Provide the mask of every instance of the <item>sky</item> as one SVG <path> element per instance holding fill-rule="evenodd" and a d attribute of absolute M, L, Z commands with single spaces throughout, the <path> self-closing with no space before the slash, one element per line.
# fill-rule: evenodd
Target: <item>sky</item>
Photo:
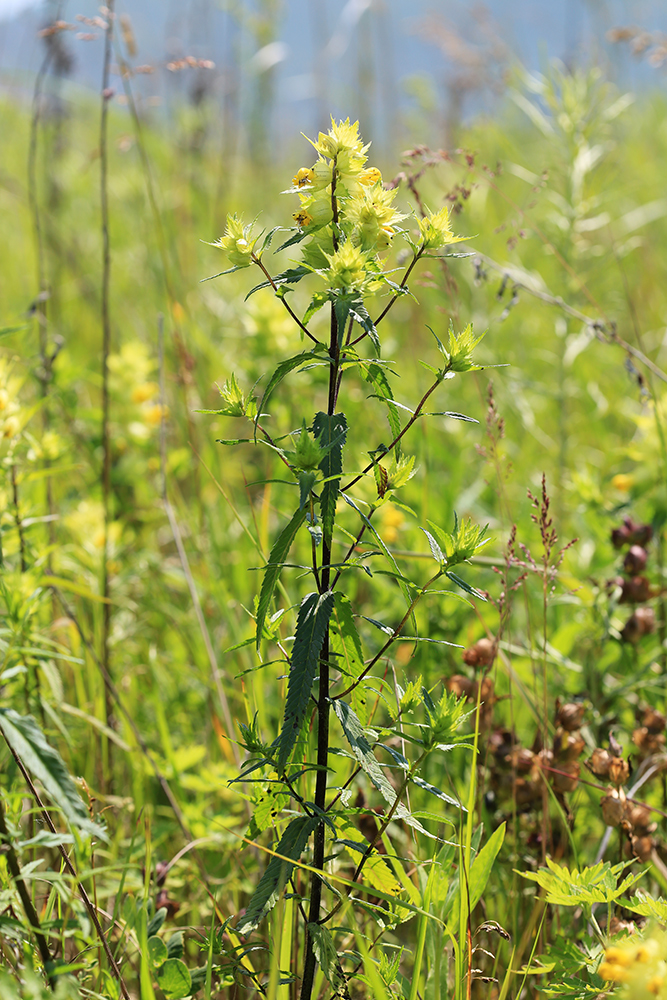
<path fill-rule="evenodd" d="M 34 0 L 0 0 L 0 19 L 1 19 L 7 16 L 11 16 L 26 8 L 34 5 Z"/>

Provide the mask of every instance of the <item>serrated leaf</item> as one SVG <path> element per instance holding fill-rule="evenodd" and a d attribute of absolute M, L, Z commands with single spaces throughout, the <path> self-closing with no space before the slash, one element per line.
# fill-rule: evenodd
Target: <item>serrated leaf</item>
<path fill-rule="evenodd" d="M 655 899 L 643 892 L 634 895 L 630 901 L 623 901 L 623 907 L 639 915 L 651 918 L 662 924 L 667 924 L 667 901 L 660 897 Z"/>
<path fill-rule="evenodd" d="M 392 434 L 392 440 L 399 436 L 401 430 L 400 417 L 394 401 L 393 393 L 385 372 L 378 364 L 371 363 L 366 366 L 365 378 L 373 387 L 377 395 L 387 403 L 387 417 Z M 395 455 L 398 460 L 400 456 L 400 441 L 395 445 Z"/>
<path fill-rule="evenodd" d="M 284 719 L 278 742 L 278 751 L 276 768 L 279 774 L 283 773 L 300 731 L 305 715 L 319 662 L 319 658 L 334 603 L 334 594 L 329 591 L 322 595 L 315 593 L 307 595 L 300 605 L 292 654 Z"/>
<path fill-rule="evenodd" d="M 300 502 L 299 510 L 305 510 L 311 492 L 318 478 L 317 473 L 312 471 L 301 471 L 298 475 Z"/>
<path fill-rule="evenodd" d="M 259 834 L 275 823 L 283 809 L 288 805 L 290 796 L 282 791 L 283 786 L 275 780 L 271 780 L 268 785 L 256 794 L 256 803 L 251 822 L 251 836 L 253 840 Z"/>
<path fill-rule="evenodd" d="M 276 903 L 294 868 L 294 864 L 283 859 L 288 858 L 295 862 L 299 860 L 311 835 L 319 824 L 318 818 L 302 816 L 290 821 L 275 850 L 277 854 L 283 856 L 271 858 L 249 902 L 241 923 L 236 927 L 237 933 L 245 935 L 252 932 Z"/>
<path fill-rule="evenodd" d="M 258 604 L 256 620 L 256 647 L 259 649 L 266 617 L 283 565 L 299 529 L 306 520 L 307 511 L 300 508 L 295 513 L 290 521 L 280 534 L 271 551 L 262 582 Z"/>
<path fill-rule="evenodd" d="M 569 906 L 598 903 L 611 903 L 621 898 L 625 892 L 641 878 L 645 872 L 641 872 L 629 875 L 618 884 L 618 878 L 626 865 L 623 863 L 613 866 L 608 862 L 600 863 L 580 870 L 567 868 L 547 858 L 546 862 L 547 866 L 534 873 L 520 872 L 523 877 L 536 882 L 546 891 L 546 902 Z"/>
<path fill-rule="evenodd" d="M 330 543 L 332 537 L 342 469 L 342 450 L 346 440 L 348 424 L 344 413 L 330 415 L 318 411 L 313 422 L 313 432 L 322 447 L 328 449 L 319 466 L 325 480 L 321 493 L 320 506 L 325 542 Z"/>
<path fill-rule="evenodd" d="M 293 245 L 300 243 L 307 235 L 300 227 L 297 232 L 274 251 L 274 253 L 278 253 L 283 250 Z"/>
<path fill-rule="evenodd" d="M 349 993 L 346 978 L 341 965 L 331 933 L 325 926 L 315 923 L 308 923 L 307 928 L 316 959 L 325 977 L 332 987 L 335 996 L 341 996 L 349 999 Z"/>
<path fill-rule="evenodd" d="M 167 1000 L 182 1000 L 190 996 L 192 987 L 191 977 L 187 967 L 181 959 L 167 959 L 160 969 L 158 975 L 159 986 L 164 993 Z"/>
<path fill-rule="evenodd" d="M 432 534 L 424 528 L 421 528 L 427 539 L 434 559 L 442 566 L 446 561 L 445 557 L 438 543 Z"/>
<path fill-rule="evenodd" d="M 80 797 L 75 783 L 59 753 L 48 743 L 41 729 L 33 717 L 20 715 L 12 709 L 0 709 L 0 729 L 7 743 L 20 759 L 28 771 L 41 782 L 51 799 L 62 811 L 68 822 L 85 835 L 97 837 L 104 841 L 108 840 L 105 829 L 90 820 L 86 806 Z"/>
<path fill-rule="evenodd" d="M 340 722 L 346 737 L 358 762 L 371 781 L 380 792 L 390 807 L 394 805 L 396 798 L 396 792 L 381 767 L 375 755 L 372 747 L 359 719 L 351 707 L 339 698 L 333 702 L 334 711 Z M 395 819 L 401 819 L 421 832 L 428 835 L 428 833 L 403 804 L 399 802 L 394 813 Z"/>
<path fill-rule="evenodd" d="M 378 355 L 380 354 L 380 343 L 376 328 L 362 300 L 357 300 L 350 303 L 349 310 L 349 314 L 362 328 L 369 336 L 373 344 Z"/>
<path fill-rule="evenodd" d="M 302 320 L 303 324 L 306 325 L 315 313 L 319 311 L 330 299 L 329 293 L 324 292 L 316 292 L 313 296 L 311 301 Z"/>

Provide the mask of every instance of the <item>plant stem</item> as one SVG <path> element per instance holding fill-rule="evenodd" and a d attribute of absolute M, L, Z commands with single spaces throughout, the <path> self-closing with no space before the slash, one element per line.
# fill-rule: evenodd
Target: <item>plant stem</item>
<path fill-rule="evenodd" d="M 329 683 L 330 631 L 327 627 L 320 656 L 319 671 L 317 755 L 317 771 L 315 795 L 315 806 L 323 812 L 326 806 L 328 767 L 330 700 Z M 339 379 L 340 353 L 338 335 L 338 323 L 333 303 L 331 312 L 329 354 L 332 361 L 330 368 L 327 412 L 329 417 L 334 415 Z M 307 931 L 301 993 L 301 1000 L 310 1000 L 313 987 L 316 962 L 312 938 Z M 320 592 L 324 595 L 330 588 L 331 566 L 331 537 L 326 532 L 323 537 L 320 582 Z M 322 894 L 322 881 L 320 876 L 313 872 L 310 883 L 309 923 L 319 923 Z M 314 833 L 313 858 L 313 867 L 321 872 L 324 868 L 325 848 L 325 824 L 321 821 Z M 337 246 L 336 227 L 338 219 L 336 193 L 336 164 L 334 159 L 332 174 L 332 203 L 334 242 L 334 251 Z"/>
<path fill-rule="evenodd" d="M 109 422 L 110 414 L 109 369 L 108 362 L 110 351 L 111 334 L 109 293 L 111 264 L 109 228 L 107 126 L 110 95 L 109 86 L 115 0 L 109 0 L 105 36 L 101 102 L 100 135 L 100 181 L 102 248 L 102 280 L 101 303 L 102 343 L 102 488 L 104 519 L 104 536 L 102 558 L 102 579 L 103 615 L 101 659 L 105 673 L 110 674 L 110 640 L 111 622 L 110 585 L 108 565 L 110 556 L 109 545 L 109 533 L 111 513 L 111 448 Z M 105 720 L 107 727 L 112 725 L 113 704 L 108 688 L 104 688 Z M 107 792 L 111 786 L 111 742 L 107 741 L 107 773 L 105 783 Z"/>

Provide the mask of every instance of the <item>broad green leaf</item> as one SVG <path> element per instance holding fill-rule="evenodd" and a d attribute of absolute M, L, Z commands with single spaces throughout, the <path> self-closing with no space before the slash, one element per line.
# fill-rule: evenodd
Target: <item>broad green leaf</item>
<path fill-rule="evenodd" d="M 181 959 L 167 959 L 160 969 L 158 975 L 158 980 L 160 988 L 164 993 L 167 1000 L 182 1000 L 190 996 L 192 988 L 191 978 L 187 967 Z"/>
<path fill-rule="evenodd" d="M 258 605 L 256 621 L 256 647 L 259 648 L 262 636 L 265 619 L 284 563 L 294 540 L 299 529 L 305 521 L 307 512 L 303 509 L 299 509 L 295 513 L 276 541 L 271 551 L 262 582 Z"/>
<path fill-rule="evenodd" d="M 330 651 L 336 655 L 331 660 L 349 681 L 355 681 L 364 670 L 363 652 L 360 638 L 355 623 L 349 598 L 340 592 L 336 592 L 334 609 L 331 621 Z M 354 687 L 351 696 L 353 709 L 363 725 L 368 723 L 370 715 L 370 707 L 368 703 L 367 689 L 362 683 Z"/>
<path fill-rule="evenodd" d="M 478 853 L 471 866 L 468 885 L 469 889 L 469 900 L 470 912 L 472 912 L 481 898 L 488 882 L 493 866 L 504 840 L 507 825 L 503 822 L 493 833 L 484 846 Z"/>
<path fill-rule="evenodd" d="M 332 537 L 342 469 L 342 450 L 347 436 L 347 421 L 344 413 L 329 415 L 318 411 L 313 422 L 313 432 L 322 447 L 328 449 L 319 466 L 325 480 L 321 493 L 320 503 L 325 542 L 330 543 Z"/>
<path fill-rule="evenodd" d="M 400 417 L 394 401 L 393 393 L 385 372 L 379 364 L 371 363 L 366 366 L 365 373 L 366 380 L 374 387 L 376 394 L 387 402 L 387 416 L 393 439 L 397 438 L 401 431 Z M 401 446 L 399 441 L 395 447 L 395 455 L 398 460 L 400 456 Z"/>
<path fill-rule="evenodd" d="M 326 631 L 334 604 L 334 594 L 329 591 L 322 595 L 315 593 L 307 595 L 301 604 L 297 618 L 297 624 L 292 654 L 284 719 L 278 743 L 278 752 L 276 768 L 279 774 L 283 773 L 299 734 L 304 719 L 317 669 Z"/>
<path fill-rule="evenodd" d="M 164 907 L 160 907 L 148 922 L 147 927 L 147 934 L 149 938 L 156 935 L 164 923 L 167 915 L 167 909 Z"/>
<path fill-rule="evenodd" d="M 307 930 L 312 943 L 314 953 L 318 963 L 325 977 L 334 991 L 335 996 L 342 996 L 349 999 L 349 993 L 346 978 L 341 965 L 331 933 L 326 926 L 315 923 L 307 923 Z"/>
<path fill-rule="evenodd" d="M 168 958 L 182 958 L 184 953 L 183 935 L 183 931 L 175 931 L 170 937 L 166 945 Z"/>
<path fill-rule="evenodd" d="M 159 937 L 154 935 L 148 938 L 148 956 L 151 964 L 154 969 L 158 969 L 166 962 L 168 955 L 166 944 Z"/>
<path fill-rule="evenodd" d="M 275 905 L 294 868 L 294 864 L 283 859 L 288 858 L 295 862 L 299 860 L 311 835 L 318 825 L 319 819 L 302 816 L 290 821 L 275 850 L 280 857 L 272 857 L 267 866 L 249 902 L 241 922 L 236 929 L 239 934 L 245 935 L 251 932 Z"/>
<path fill-rule="evenodd" d="M 0 709 L 0 730 L 9 746 L 15 752 L 31 775 L 39 780 L 53 801 L 61 810 L 69 823 L 86 835 L 108 841 L 105 829 L 90 820 L 86 806 L 80 797 L 75 783 L 59 753 L 49 744 L 34 718 L 20 715 L 12 709 Z"/>
<path fill-rule="evenodd" d="M 253 839 L 259 834 L 275 823 L 282 811 L 289 804 L 290 796 L 282 791 L 283 785 L 277 781 L 277 774 L 273 772 L 266 787 L 261 788 L 255 795 L 255 807 L 251 821 L 249 836 Z"/>

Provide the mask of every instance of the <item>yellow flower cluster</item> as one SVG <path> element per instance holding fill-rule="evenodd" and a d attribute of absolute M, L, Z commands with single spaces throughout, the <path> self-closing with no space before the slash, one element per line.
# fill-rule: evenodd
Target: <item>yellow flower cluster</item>
<path fill-rule="evenodd" d="M 310 167 L 301 167 L 293 178 L 291 191 L 299 195 L 300 207 L 292 218 L 313 238 L 304 251 L 304 262 L 322 274 L 330 288 L 354 292 L 370 291 L 377 280 L 379 268 L 376 255 L 388 248 L 396 226 L 405 217 L 393 207 L 396 191 L 383 188 L 381 172 L 377 167 L 366 167 L 368 146 L 363 145 L 359 132 L 358 121 L 351 125 L 349 119 L 337 123 L 333 120 L 328 134 L 320 133 L 316 141 L 309 140 L 318 154 L 318 160 Z M 334 199 L 336 208 L 336 235 L 334 231 Z"/>
<path fill-rule="evenodd" d="M 667 933 L 656 930 L 643 940 L 637 942 L 632 939 L 607 948 L 604 959 L 598 970 L 599 976 L 607 982 L 622 983 L 624 988 L 621 995 L 630 1000 L 653 1000 L 657 997 L 667 1000 Z"/>

